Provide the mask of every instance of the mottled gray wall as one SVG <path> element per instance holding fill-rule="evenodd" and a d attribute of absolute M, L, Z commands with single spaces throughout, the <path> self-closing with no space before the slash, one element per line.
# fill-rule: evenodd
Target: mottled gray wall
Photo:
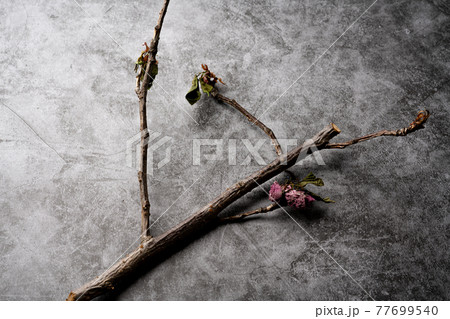
<path fill-rule="evenodd" d="M 291 212 L 295 222 L 280 210 L 248 222 L 220 227 L 153 269 L 118 297 L 125 300 L 298 300 L 348 300 L 369 298 L 389 300 L 449 299 L 449 228 L 448 201 L 449 164 L 448 135 L 450 84 L 450 7 L 446 1 L 378 1 L 356 22 L 373 1 L 259 1 L 177 0 L 169 5 L 158 54 L 160 72 L 149 96 L 149 128 L 171 137 L 172 160 L 149 179 L 152 208 L 153 234 L 160 234 L 193 213 L 229 186 L 259 167 L 255 160 L 248 166 L 228 166 L 227 160 L 192 165 L 193 138 L 224 138 L 226 147 L 229 139 L 247 138 L 253 143 L 266 136 L 233 109 L 204 97 L 199 104 L 191 106 L 183 99 L 194 73 L 205 63 L 228 84 L 219 88 L 227 96 L 234 98 L 273 129 L 278 138 L 308 138 L 332 120 L 342 129 L 341 141 L 385 128 L 396 129 L 409 124 L 424 106 L 433 112 L 426 129 L 404 138 L 381 138 L 341 151 L 321 151 L 326 167 L 310 160 L 290 171 L 300 176 L 314 170 L 327 184 L 317 192 L 337 200 L 334 205 L 319 204 L 306 213 Z M 138 102 L 134 91 L 133 60 L 139 55 L 142 42 L 150 40 L 162 1 L 79 1 L 82 10 L 75 1 L 2 1 L 0 5 L 0 259 L 0 300 L 65 299 L 68 293 L 106 269 L 127 250 L 136 246 L 140 220 L 137 172 L 126 164 L 126 142 L 139 132 Z M 269 203 L 263 190 L 257 188 L 227 211 L 245 211 Z M 275 157 L 268 142 L 260 151 L 267 162 Z M 239 140 L 237 162 L 241 163 L 249 153 Z M 331 256 L 349 273 L 344 272 Z"/>

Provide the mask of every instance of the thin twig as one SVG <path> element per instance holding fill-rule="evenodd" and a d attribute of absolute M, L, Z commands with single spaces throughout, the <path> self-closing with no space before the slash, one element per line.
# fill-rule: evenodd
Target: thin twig
<path fill-rule="evenodd" d="M 382 130 L 378 132 L 370 134 L 357 138 L 351 140 L 346 142 L 338 143 L 332 143 L 328 144 L 325 148 L 332 149 L 342 149 L 349 146 L 360 142 L 369 140 L 377 137 L 384 136 L 404 136 L 417 130 L 424 128 L 423 124 L 424 125 L 430 115 L 430 111 L 424 110 L 419 112 L 415 120 L 407 127 L 397 130 Z"/>
<path fill-rule="evenodd" d="M 141 235 L 143 240 L 148 236 L 150 236 L 149 221 L 150 215 L 150 203 L 148 193 L 147 170 L 147 165 L 148 137 L 149 137 L 147 121 L 147 92 L 149 87 L 153 83 L 154 77 L 150 76 L 150 70 L 157 64 L 156 57 L 161 30 L 170 0 L 165 0 L 162 8 L 159 14 L 159 18 L 154 30 L 154 35 L 149 48 L 149 57 L 143 79 L 141 82 L 139 74 L 136 81 L 136 92 L 139 98 L 140 127 L 141 135 L 141 154 L 140 169 L 138 173 L 138 178 L 140 186 L 141 216 Z"/>
<path fill-rule="evenodd" d="M 254 210 L 244 213 L 237 215 L 221 218 L 220 221 L 224 223 L 233 222 L 239 221 L 247 217 L 258 214 L 263 214 L 274 210 L 280 207 L 278 205 L 277 203 L 272 203 L 271 205 Z"/>
<path fill-rule="evenodd" d="M 233 107 L 240 112 L 252 123 L 256 125 L 260 128 L 269 136 L 277 154 L 278 157 L 283 153 L 280 145 L 273 131 L 255 117 L 250 113 L 243 107 L 233 99 L 230 99 L 220 94 L 216 88 L 211 91 L 211 95 L 219 101 L 223 102 Z"/>

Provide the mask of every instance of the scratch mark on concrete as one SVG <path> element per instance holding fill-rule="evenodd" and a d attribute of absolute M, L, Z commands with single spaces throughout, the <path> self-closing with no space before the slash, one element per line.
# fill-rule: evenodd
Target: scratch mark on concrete
<path fill-rule="evenodd" d="M 63 157 L 51 146 L 31 127 L 31 125 L 10 107 L 2 102 L 0 100 L 0 103 L 16 116 L 37 136 L 41 141 L 55 153 L 59 157 L 66 163 L 67 163 Z"/>
<path fill-rule="evenodd" d="M 224 229 L 223 229 L 219 243 L 219 247 L 218 248 L 220 254 L 221 250 L 221 249 L 224 236 L 226 228 L 228 227 L 228 223 L 227 225 L 225 225 Z"/>

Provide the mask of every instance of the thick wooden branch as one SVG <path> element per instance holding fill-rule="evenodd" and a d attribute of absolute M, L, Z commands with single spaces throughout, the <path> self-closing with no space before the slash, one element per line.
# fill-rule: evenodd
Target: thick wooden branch
<path fill-rule="evenodd" d="M 280 207 L 277 203 L 273 203 L 268 206 L 264 207 L 244 213 L 227 217 L 222 218 L 221 217 L 220 222 L 224 223 L 235 222 L 240 221 L 245 218 L 251 216 L 258 214 L 262 214 L 267 213 L 276 209 Z"/>
<path fill-rule="evenodd" d="M 309 154 L 315 151 L 328 148 L 342 148 L 334 145 L 342 145 L 346 143 L 330 144 L 331 139 L 340 133 L 339 129 L 332 123 L 312 138 L 288 153 L 278 157 L 268 165 L 232 186 L 207 205 L 198 211 L 189 218 L 165 233 L 155 238 L 146 238 L 137 249 L 108 269 L 101 275 L 82 287 L 70 293 L 67 300 L 89 300 L 106 293 L 120 289 L 121 285 L 131 277 L 150 260 L 154 259 L 171 249 L 184 245 L 194 235 L 213 228 L 221 222 L 218 214 L 231 204 L 252 190 L 295 164 L 301 153 Z M 426 112 L 420 113 L 416 120 L 407 128 L 396 131 L 400 134 L 386 134 L 393 136 L 403 136 L 422 128 L 430 113 Z M 369 136 L 383 136 L 376 133 Z M 360 141 L 368 140 L 359 138 Z"/>
<path fill-rule="evenodd" d="M 138 179 L 140 187 L 141 217 L 141 235 L 143 240 L 148 236 L 150 236 L 150 227 L 149 223 L 150 213 L 150 204 L 148 192 L 147 169 L 148 136 L 149 138 L 147 119 L 147 93 L 149 86 L 154 82 L 154 77 L 150 76 L 150 71 L 157 62 L 156 57 L 160 34 L 164 19 L 168 6 L 170 0 L 165 0 L 162 8 L 159 14 L 159 18 L 156 27 L 155 25 L 154 35 L 149 48 L 149 59 L 147 63 L 145 73 L 141 83 L 139 74 L 136 81 L 136 90 L 139 100 L 140 128 L 141 136 L 140 149 L 141 147 L 141 157 L 138 175 Z"/>
<path fill-rule="evenodd" d="M 233 99 L 230 99 L 220 94 L 216 88 L 211 91 L 211 95 L 219 101 L 223 102 L 233 107 L 244 115 L 251 123 L 256 125 L 260 128 L 270 137 L 272 145 L 275 147 L 276 154 L 279 156 L 283 153 L 280 145 L 273 131 L 255 117 L 250 113 L 243 107 Z"/>
<path fill-rule="evenodd" d="M 219 221 L 218 214 L 235 201 L 249 192 L 256 187 L 294 165 L 301 152 L 311 152 L 314 150 L 322 149 L 333 137 L 341 132 L 334 124 L 330 124 L 311 139 L 296 148 L 290 152 L 279 157 L 263 168 L 232 186 L 211 202 L 174 228 L 155 238 L 146 238 L 138 248 L 126 257 L 108 269 L 101 275 L 77 290 L 72 291 L 67 300 L 89 300 L 118 288 L 120 284 L 128 278 L 148 260 L 156 257 L 165 251 L 182 244 L 194 234 L 209 228 L 213 228 Z M 313 145 L 317 146 L 312 149 Z"/>

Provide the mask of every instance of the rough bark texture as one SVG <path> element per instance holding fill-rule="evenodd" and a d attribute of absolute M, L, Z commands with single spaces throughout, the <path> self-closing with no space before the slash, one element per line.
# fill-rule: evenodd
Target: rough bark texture
<path fill-rule="evenodd" d="M 424 110 L 419 112 L 415 120 L 407 127 L 397 130 L 384 130 L 380 131 L 357 138 L 351 140 L 346 142 L 340 143 L 329 143 L 325 148 L 332 149 L 342 149 L 354 144 L 374 138 L 382 136 L 404 136 L 415 131 L 423 128 L 423 125 L 427 120 L 430 115 L 430 111 Z"/>
<path fill-rule="evenodd" d="M 395 131 L 382 131 L 355 139 L 345 143 L 329 144 L 331 139 L 341 132 L 332 122 L 312 138 L 288 153 L 278 157 L 268 165 L 232 186 L 211 202 L 174 228 L 155 238 L 147 237 L 137 249 L 108 269 L 101 275 L 77 290 L 71 292 L 67 299 L 71 301 L 82 300 L 89 300 L 112 291 L 118 287 L 129 278 L 150 259 L 158 257 L 162 253 L 184 244 L 196 233 L 201 233 L 208 229 L 212 229 L 221 221 L 218 214 L 231 204 L 252 190 L 295 164 L 301 153 L 309 154 L 315 151 L 328 148 L 345 148 L 340 145 L 351 145 L 357 143 L 353 141 L 363 141 L 383 135 L 396 136 L 404 136 L 422 128 L 429 116 L 429 111 L 421 111 L 415 120 L 408 127 Z"/>
<path fill-rule="evenodd" d="M 244 115 L 251 123 L 256 125 L 260 128 L 270 137 L 272 144 L 275 148 L 277 155 L 279 156 L 283 153 L 280 145 L 273 131 L 255 117 L 250 113 L 243 107 L 233 99 L 230 99 L 220 94 L 217 89 L 213 89 L 211 95 L 219 101 L 223 102 L 233 107 Z"/>
<path fill-rule="evenodd" d="M 213 228 L 219 221 L 217 215 L 232 203 L 256 187 L 294 165 L 301 152 L 312 152 L 311 146 L 315 145 L 315 150 L 321 149 L 335 136 L 341 132 L 334 124 L 330 124 L 311 139 L 296 148 L 290 152 L 279 157 L 262 169 L 256 172 L 229 188 L 214 200 L 177 226 L 158 237 L 154 238 L 146 238 L 139 247 L 129 255 L 108 269 L 101 275 L 77 290 L 71 292 L 67 300 L 90 300 L 96 297 L 109 292 L 115 289 L 125 280 L 129 277 L 149 259 L 157 256 L 161 253 L 183 243 L 187 239 L 188 239 L 194 234 L 203 231 L 209 227 Z"/>
<path fill-rule="evenodd" d="M 164 19 L 168 6 L 170 0 L 165 0 L 162 8 L 160 12 L 158 21 L 154 31 L 154 35 L 149 48 L 149 59 L 147 63 L 145 73 L 141 83 L 139 80 L 140 76 L 138 74 L 136 85 L 136 90 L 139 100 L 140 128 L 141 136 L 141 141 L 140 145 L 141 151 L 141 155 L 140 166 L 138 174 L 138 179 L 140 186 L 141 216 L 141 235 L 143 240 L 150 235 L 149 221 L 150 215 L 150 204 L 148 192 L 147 173 L 147 166 L 148 136 L 149 138 L 147 119 L 147 93 L 149 86 L 154 82 L 154 77 L 150 76 L 150 71 L 157 62 L 156 59 L 160 34 Z"/>
<path fill-rule="evenodd" d="M 273 203 L 268 206 L 264 207 L 244 213 L 237 215 L 222 218 L 219 220 L 223 223 L 234 222 L 240 221 L 245 218 L 254 215 L 259 214 L 263 214 L 274 210 L 280 207 L 277 203 Z"/>

